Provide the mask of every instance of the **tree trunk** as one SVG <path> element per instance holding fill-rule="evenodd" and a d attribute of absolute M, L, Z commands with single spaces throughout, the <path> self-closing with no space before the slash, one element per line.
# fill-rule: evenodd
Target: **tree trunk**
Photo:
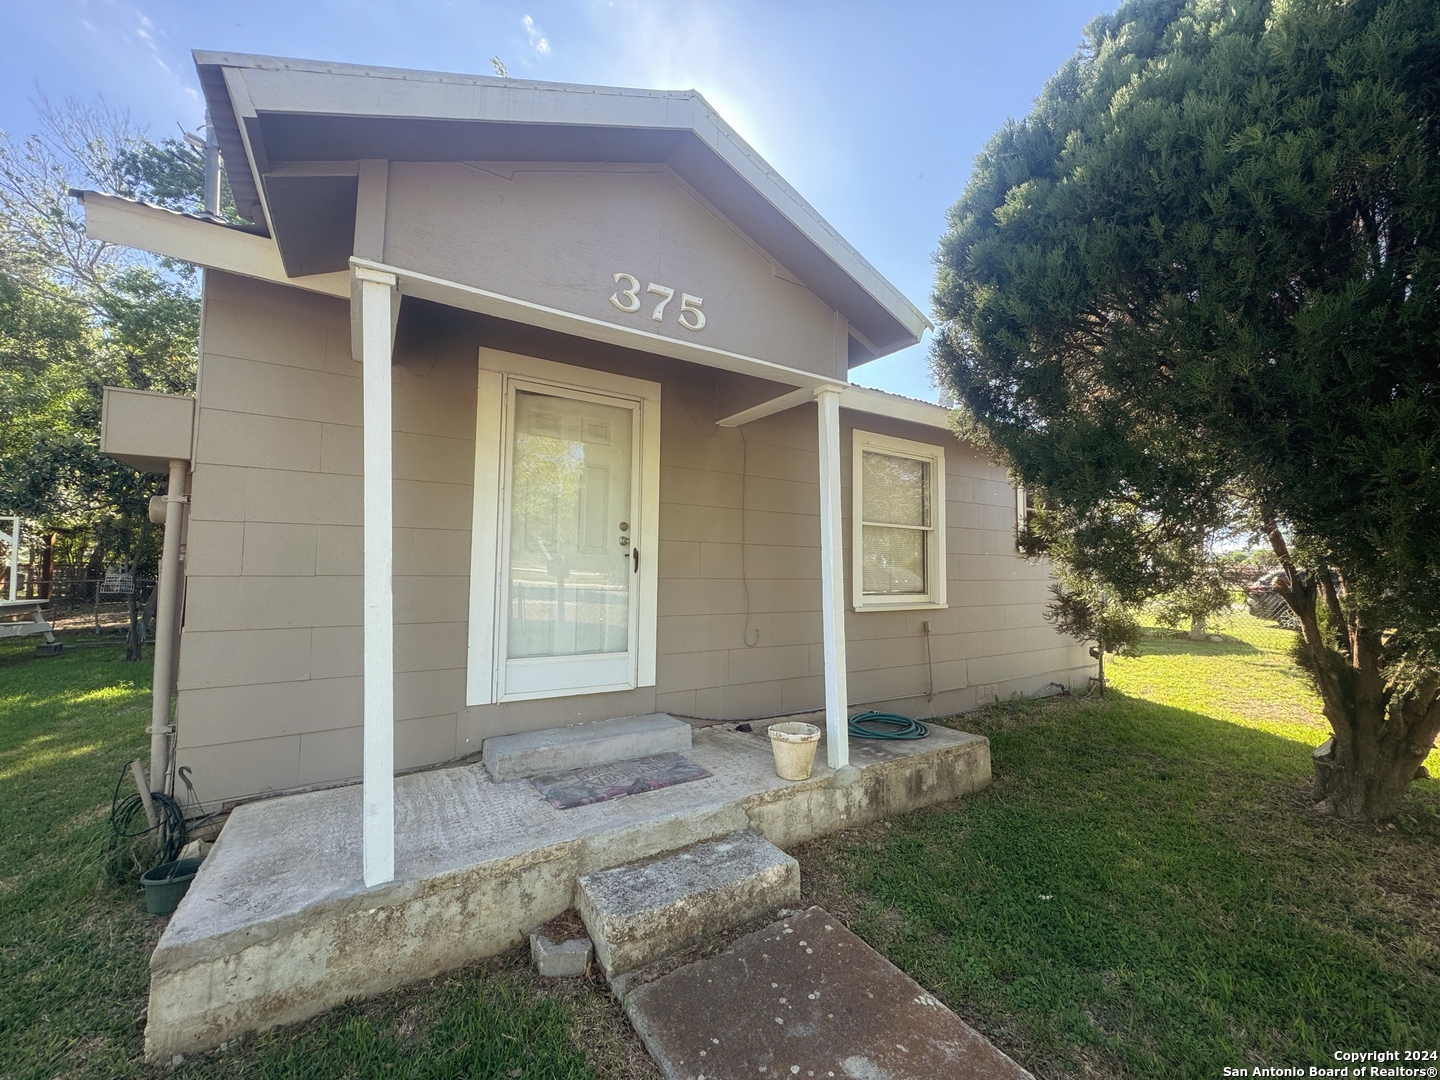
<path fill-rule="evenodd" d="M 159 584 L 158 580 L 150 592 L 142 612 L 140 620 L 142 642 L 153 639 L 155 631 L 156 618 L 158 605 Z"/>
<path fill-rule="evenodd" d="M 1348 658 L 1322 638 L 1312 590 L 1309 613 L 1300 617 L 1325 712 L 1334 734 L 1329 753 L 1317 756 L 1314 795 L 1324 808 L 1347 820 L 1373 822 L 1389 820 L 1399 812 L 1408 786 L 1416 779 L 1440 732 L 1440 682 L 1432 678 L 1417 685 L 1400 684 L 1385 676 L 1382 637 L 1366 628 L 1358 615 L 1351 612 L 1346 630 Z M 1333 623 L 1345 617 L 1331 583 L 1320 583 Z"/>
<path fill-rule="evenodd" d="M 143 659 L 143 641 L 141 637 L 134 589 L 133 585 L 128 597 L 128 627 L 126 641 L 126 661 L 138 662 Z"/>
<path fill-rule="evenodd" d="M 1206 640 L 1206 623 L 1204 619 L 1192 619 L 1188 636 L 1191 641 L 1201 641 Z"/>
<path fill-rule="evenodd" d="M 131 584 L 128 607 L 129 615 L 129 628 L 127 636 L 126 661 L 139 661 L 143 659 L 143 634 L 140 627 L 138 606 L 136 600 L 136 591 L 140 568 L 144 555 L 149 532 L 149 515 L 141 516 L 139 536 L 130 570 Z"/>
<path fill-rule="evenodd" d="M 1279 530 L 1269 526 L 1270 540 L 1289 578 L 1275 589 L 1299 618 L 1312 676 L 1333 736 L 1313 753 L 1315 799 L 1323 809 L 1349 821 L 1380 822 L 1394 817 L 1401 808 L 1407 788 L 1417 777 L 1440 732 L 1440 677 L 1430 676 L 1411 684 L 1401 684 L 1385 674 L 1383 635 L 1368 628 L 1360 612 L 1343 610 L 1337 587 L 1327 571 L 1307 580 L 1296 571 Z M 1331 626 L 1322 629 L 1317 606 L 1323 598 Z"/>
<path fill-rule="evenodd" d="M 47 600 L 51 599 L 53 587 L 55 545 L 57 538 L 54 532 L 47 532 L 44 537 L 44 542 L 42 552 L 42 559 L 40 589 L 40 598 Z"/>
<path fill-rule="evenodd" d="M 1400 811 L 1409 785 L 1422 774 L 1423 762 L 1433 747 L 1440 721 L 1433 706 L 1428 719 L 1418 712 L 1416 696 L 1410 692 L 1402 705 L 1388 710 L 1374 710 L 1361 704 L 1350 711 L 1337 733 L 1313 754 L 1314 772 L 1313 798 L 1327 811 L 1349 821 L 1380 822 L 1392 818 Z M 1332 711 L 1327 702 L 1327 716 Z"/>
<path fill-rule="evenodd" d="M 86 597 L 96 603 L 96 632 L 100 633 L 100 626 L 98 618 L 98 606 L 100 602 L 100 580 L 103 576 L 104 570 L 104 550 L 102 544 L 97 540 L 92 548 L 83 572 L 84 580 L 91 591 Z"/>

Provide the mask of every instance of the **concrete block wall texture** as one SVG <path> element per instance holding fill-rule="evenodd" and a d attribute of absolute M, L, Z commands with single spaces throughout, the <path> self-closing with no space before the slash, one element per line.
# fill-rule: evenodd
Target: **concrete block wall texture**
<path fill-rule="evenodd" d="M 805 405 L 736 430 L 714 426 L 724 373 L 406 300 L 394 367 L 396 763 L 402 769 L 469 756 L 491 735 L 659 711 L 726 719 L 813 709 L 823 704 L 815 407 Z M 187 528 L 187 588 L 179 674 L 178 761 L 191 767 L 202 798 L 212 801 L 355 778 L 361 755 L 361 371 L 351 356 L 346 302 L 213 272 L 206 277 L 192 507 Z M 464 706 L 477 348 L 483 346 L 660 381 L 662 385 L 658 685 L 626 692 L 471 707 Z M 1013 493 L 1002 471 L 945 432 L 844 411 L 842 445 L 847 580 L 849 575 L 850 433 L 853 427 L 946 446 L 948 610 L 847 613 L 851 702 L 884 705 L 923 717 L 963 711 L 989 698 L 1085 678 L 1084 648 L 1056 635 L 1042 618 L 1050 577 L 1013 552 Z"/>

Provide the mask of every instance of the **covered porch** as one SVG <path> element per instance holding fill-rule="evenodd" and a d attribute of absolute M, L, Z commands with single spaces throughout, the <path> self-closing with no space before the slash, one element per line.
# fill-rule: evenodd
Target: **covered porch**
<path fill-rule="evenodd" d="M 909 420 L 918 412 L 901 401 L 813 373 L 529 304 L 457 283 L 354 256 L 350 282 L 352 353 L 363 369 L 364 550 L 362 848 L 364 885 L 376 886 L 395 878 L 395 707 L 393 445 L 392 364 L 403 296 L 743 376 L 745 404 L 715 421 L 717 427 L 738 427 L 813 402 L 816 410 L 819 505 L 818 555 L 823 653 L 825 760 L 829 770 L 843 770 L 850 762 L 845 616 L 846 600 L 841 496 L 842 462 L 841 405 L 880 407 Z M 483 554 L 499 521 L 487 504 L 499 501 L 510 477 L 498 466 L 487 484 L 481 452 L 477 457 L 474 494 L 476 527 L 472 535 L 471 655 L 467 704 L 507 699 L 476 688 L 477 640 L 488 655 L 496 646 L 488 627 L 505 621 L 477 582 L 491 569 Z M 630 687 L 653 685 L 655 678 L 655 578 L 641 579 L 634 618 L 639 627 Z M 633 538 L 636 570 L 642 553 L 653 561 L 659 548 L 658 481 L 650 478 Z M 657 432 L 649 461 L 638 465 L 637 472 L 659 471 L 658 415 L 650 417 Z M 924 406 L 925 420 L 938 425 L 943 410 Z"/>
<path fill-rule="evenodd" d="M 361 827 L 362 789 L 356 785 L 250 803 L 235 810 L 152 958 L 146 1053 L 152 1061 L 210 1048 L 237 1034 L 303 1019 L 343 1002 L 437 974 L 513 946 L 533 929 L 575 905 L 578 877 L 748 829 L 782 848 L 953 798 L 984 787 L 991 779 L 988 741 L 940 726 L 921 742 L 855 744 L 850 767 L 837 769 L 819 760 L 809 780 L 791 783 L 777 778 L 764 728 L 742 733 L 731 726 L 697 728 L 686 757 L 712 774 L 706 779 L 566 810 L 551 807 L 527 778 L 496 782 L 480 763 L 406 775 L 393 782 L 395 880 L 367 888 L 360 879 L 366 839 Z"/>

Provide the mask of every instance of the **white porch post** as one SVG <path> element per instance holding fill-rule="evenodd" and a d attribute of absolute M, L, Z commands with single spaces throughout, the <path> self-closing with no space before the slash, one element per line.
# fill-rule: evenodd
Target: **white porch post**
<path fill-rule="evenodd" d="M 849 764 L 848 743 L 848 703 L 845 623 L 841 490 L 840 423 L 840 387 L 824 386 L 814 390 L 818 414 L 818 438 L 822 596 L 827 762 L 832 769 L 839 769 Z"/>
<path fill-rule="evenodd" d="M 373 886 L 394 879 L 394 715 L 392 441 L 392 362 L 393 328 L 398 306 L 395 276 L 355 266 L 352 279 L 352 326 L 357 302 L 359 307 L 358 332 L 363 380 L 363 772 L 363 869 L 365 886 Z"/>

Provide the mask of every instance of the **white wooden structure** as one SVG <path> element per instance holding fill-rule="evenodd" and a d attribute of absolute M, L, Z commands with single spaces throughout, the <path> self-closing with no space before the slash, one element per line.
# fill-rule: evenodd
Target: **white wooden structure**
<path fill-rule="evenodd" d="M 44 609 L 48 604 L 47 600 L 18 598 L 19 550 L 21 539 L 21 519 L 17 516 L 0 516 L 0 540 L 7 545 L 8 577 L 7 598 L 0 601 L 0 639 L 43 634 L 48 643 L 54 643 L 53 626 L 44 618 Z"/>
<path fill-rule="evenodd" d="M 36 635 L 44 635 L 46 642 L 54 643 L 53 626 L 45 619 L 44 610 L 49 601 L 18 599 L 0 600 L 0 639 Z"/>
<path fill-rule="evenodd" d="M 0 539 L 6 543 L 8 564 L 8 600 L 14 602 L 17 598 L 19 559 L 19 551 L 21 536 L 21 522 L 19 516 L 0 516 L 0 525 L 5 529 L 0 534 Z"/>

